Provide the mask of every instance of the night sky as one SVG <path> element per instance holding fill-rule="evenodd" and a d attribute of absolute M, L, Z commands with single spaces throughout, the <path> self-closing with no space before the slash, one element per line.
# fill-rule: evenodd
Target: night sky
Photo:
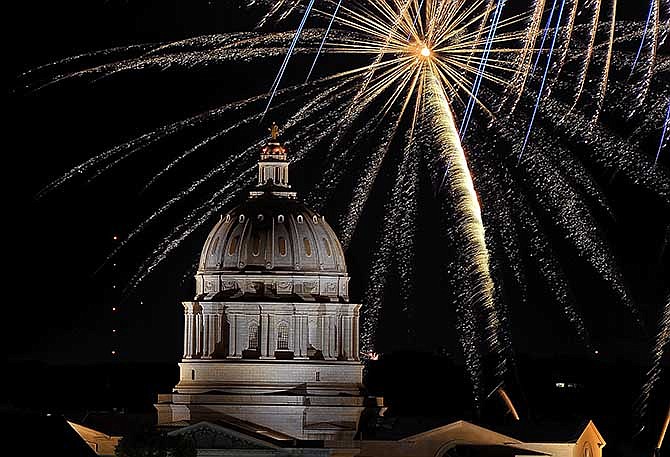
<path fill-rule="evenodd" d="M 215 69 L 190 73 L 150 71 L 139 75 L 119 75 L 93 84 L 74 82 L 32 93 L 15 92 L 18 74 L 37 65 L 82 52 L 126 44 L 172 40 L 204 34 L 249 29 L 254 15 L 231 2 L 184 1 L 80 0 L 67 2 L 12 2 L 5 16 L 11 30 L 6 45 L 7 112 L 5 149 L 6 199 L 10 209 L 5 211 L 5 244 L 9 251 L 5 287 L 11 294 L 5 302 L 6 348 L 11 359 L 33 359 L 51 362 L 147 361 L 176 362 L 182 353 L 182 310 L 179 302 L 193 297 L 193 281 L 186 273 L 198 255 L 207 231 L 199 232 L 129 298 L 121 300 L 124 281 L 161 231 L 160 226 L 122 254 L 99 273 L 94 273 L 107 254 L 170 190 L 169 181 L 152 193 L 137 195 L 155 163 L 155 151 L 147 151 L 138 166 L 110 174 L 93 183 L 78 180 L 37 201 L 34 195 L 47 183 L 91 155 L 161 125 L 236 98 L 261 92 L 270 86 L 278 63 L 262 70 L 268 78 L 246 78 L 248 69 Z M 580 307 L 584 310 L 600 358 L 646 363 L 669 274 L 666 249 L 668 216 L 657 199 L 611 176 L 596 176 L 606 187 L 619 219 L 605 226 L 631 291 L 642 311 L 643 329 L 631 324 L 630 314 L 611 298 L 603 284 L 577 259 L 566 259 Z M 531 302 L 526 308 L 513 310 L 515 345 L 520 354 L 538 355 L 588 355 L 544 290 L 530 284 Z M 362 234 L 347 254 L 352 281 L 352 299 L 360 299 L 371 235 Z M 420 349 L 443 347 L 449 352 L 456 352 L 454 332 L 423 338 Z M 439 307 L 439 285 L 422 284 L 420 301 Z M 301 192 L 299 175 L 310 170 L 293 170 L 291 179 Z M 420 252 L 418 262 L 431 267 L 432 256 Z M 234 150 L 236 144 L 219 144 L 220 151 Z M 444 311 L 436 310 L 435 319 L 451 319 Z M 416 332 L 436 332 L 428 323 Z M 425 236 L 431 236 L 431 227 L 424 227 Z M 387 316 L 392 328 L 397 317 Z M 216 151 L 209 160 L 217 161 Z"/>

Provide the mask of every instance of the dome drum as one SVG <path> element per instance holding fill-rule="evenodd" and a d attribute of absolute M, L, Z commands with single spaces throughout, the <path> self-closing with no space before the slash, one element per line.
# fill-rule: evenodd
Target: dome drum
<path fill-rule="evenodd" d="M 348 301 L 349 276 L 321 275 L 292 275 L 246 274 L 242 275 L 210 274 L 197 274 L 196 279 L 196 300 L 208 301 L 239 300 L 245 301 L 249 300 L 304 301 L 322 301 L 327 302 Z"/>

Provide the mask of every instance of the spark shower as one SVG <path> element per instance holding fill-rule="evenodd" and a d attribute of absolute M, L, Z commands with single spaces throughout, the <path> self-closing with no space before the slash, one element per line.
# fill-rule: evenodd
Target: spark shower
<path fill-rule="evenodd" d="M 616 0 L 472 0 L 261 0 L 248 2 L 264 10 L 255 30 L 197 37 L 169 43 L 132 45 L 74 56 L 33 69 L 20 77 L 25 90 L 40 90 L 74 80 L 95 81 L 122 73 L 177 69 L 192 71 L 219 65 L 270 65 L 276 76 L 266 93 L 229 103 L 164 126 L 91 157 L 42 189 L 41 198 L 81 177 L 91 180 L 121 168 L 137 155 L 186 131 L 200 132 L 191 146 L 171 155 L 145 185 L 147 190 L 170 177 L 180 187 L 136 227 L 107 258 L 107 262 L 186 201 L 190 209 L 178 224 L 170 226 L 129 281 L 129 289 L 136 287 L 187 239 L 238 198 L 253 181 L 258 149 L 266 139 L 258 137 L 259 123 L 282 114 L 284 138 L 295 145 L 290 158 L 296 164 L 323 153 L 321 181 L 306 198 L 308 205 L 324 211 L 349 175 L 353 185 L 334 225 L 346 249 L 361 228 L 359 223 L 374 192 L 386 195 L 375 249 L 370 262 L 368 287 L 363 296 L 363 351 L 372 357 L 386 288 L 392 273 L 399 277 L 401 309 L 410 325 L 416 310 L 414 290 L 420 181 L 427 178 L 440 213 L 441 242 L 451 250 L 441 275 L 453 291 L 453 302 L 443 304 L 455 310 L 459 339 L 476 403 L 482 402 L 484 359 L 493 356 L 497 377 L 503 377 L 514 359 L 509 308 L 506 291 L 513 290 L 525 304 L 529 268 L 536 269 L 563 315 L 587 348 L 590 344 L 589 333 L 550 234 L 559 233 L 565 245 L 600 278 L 635 319 L 638 312 L 604 232 L 601 214 L 615 218 L 607 193 L 594 172 L 617 175 L 659 198 L 659 211 L 670 212 L 670 175 L 661 154 L 667 149 L 670 108 L 670 56 L 658 51 L 670 31 L 670 0 L 650 0 L 643 22 L 619 21 Z M 249 140 L 200 176 L 179 176 L 179 167 L 221 140 L 241 133 Z M 642 413 L 660 376 L 660 360 L 670 339 L 670 297 L 662 306 L 652 353 L 652 364 L 641 397 Z M 379 190 L 382 173 L 392 174 L 391 185 Z M 286 73 L 304 70 L 304 83 Z M 202 190 L 214 181 L 224 184 L 211 192 Z"/>

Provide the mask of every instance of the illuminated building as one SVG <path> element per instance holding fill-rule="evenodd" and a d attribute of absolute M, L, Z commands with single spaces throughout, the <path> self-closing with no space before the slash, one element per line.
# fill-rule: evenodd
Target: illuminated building
<path fill-rule="evenodd" d="M 347 270 L 341 245 L 325 218 L 303 205 L 288 183 L 287 151 L 278 140 L 276 125 L 269 142 L 262 148 L 258 165 L 258 184 L 241 205 L 225 213 L 211 231 L 203 247 L 196 276 L 196 295 L 194 301 L 184 302 L 184 342 L 179 381 L 172 393 L 159 395 L 157 405 L 158 425 L 171 435 L 185 437 L 195 442 L 200 455 L 217 455 L 386 456 L 525 456 L 600 457 L 605 443 L 592 422 L 558 442 L 530 438 L 524 441 L 461 420 L 423 433 L 389 439 L 361 439 L 360 431 L 362 423 L 384 413 L 382 398 L 367 396 L 362 381 L 363 367 L 359 359 L 359 304 L 349 303 Z M 430 400 L 429 391 L 416 397 L 422 401 Z"/>

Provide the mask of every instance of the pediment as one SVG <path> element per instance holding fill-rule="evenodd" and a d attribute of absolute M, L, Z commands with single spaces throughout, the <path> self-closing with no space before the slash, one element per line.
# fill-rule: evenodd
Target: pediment
<path fill-rule="evenodd" d="M 205 421 L 181 428 L 170 432 L 169 436 L 180 436 L 191 439 L 194 442 L 197 449 L 215 449 L 238 450 L 275 450 L 279 448 L 272 444 L 244 434 L 221 425 Z"/>

